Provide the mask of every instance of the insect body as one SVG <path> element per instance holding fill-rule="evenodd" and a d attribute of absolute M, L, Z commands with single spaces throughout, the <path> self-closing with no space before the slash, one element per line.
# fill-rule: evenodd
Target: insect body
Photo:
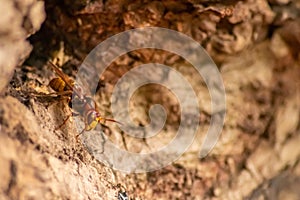
<path fill-rule="evenodd" d="M 61 92 L 71 90 L 66 84 L 64 80 L 63 82 L 63 79 L 59 77 L 55 77 L 57 78 L 53 78 L 49 83 L 49 85 L 54 91 L 59 92 Z M 74 81 L 72 80 L 70 80 L 70 82 L 73 86 L 74 85 Z"/>
<path fill-rule="evenodd" d="M 84 118 L 85 127 L 76 137 L 76 138 L 80 135 L 85 131 L 93 130 L 98 124 L 98 123 L 102 124 L 108 121 L 115 122 L 121 124 L 121 123 L 114 120 L 102 117 L 101 116 L 98 110 L 96 102 L 92 98 L 85 94 L 83 92 L 82 88 L 74 83 L 74 81 L 61 71 L 56 65 L 49 61 L 49 64 L 59 77 L 52 79 L 49 84 L 52 89 L 59 93 L 58 94 L 62 93 L 71 97 L 72 93 L 73 93 L 72 107 L 69 105 L 76 112 L 75 115 L 80 115 Z M 69 115 L 60 127 L 66 123 L 70 116 Z"/>

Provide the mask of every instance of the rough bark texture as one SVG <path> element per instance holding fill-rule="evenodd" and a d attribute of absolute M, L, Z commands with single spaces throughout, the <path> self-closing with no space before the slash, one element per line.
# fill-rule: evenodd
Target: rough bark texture
<path fill-rule="evenodd" d="M 0 93 L 6 85 L 12 75 L 14 68 L 19 64 L 23 63 L 26 58 L 30 53 L 32 49 L 30 44 L 26 40 L 27 37 L 35 32 L 40 28 L 41 24 L 44 20 L 45 16 L 43 9 L 43 2 L 38 2 L 34 0 L 30 0 L 20 1 L 16 0 L 12 1 L 8 0 L 3 0 L 0 7 L 2 15 L 0 22 L 1 29 L 0 32 L 1 37 L 0 40 L 0 47 L 1 45 L 0 55 Z"/>
<path fill-rule="evenodd" d="M 0 95 L 0 199 L 117 199 L 118 192 L 124 189 L 131 199 L 300 199 L 300 122 L 300 1 L 281 0 L 213 1 L 200 0 L 172 1 L 135 1 L 113 0 L 109 1 L 61 0 L 54 1 L 18 0 L 3 0 L 0 7 L 4 14 L 0 20 Z M 129 29 L 146 26 L 157 26 L 179 31 L 191 37 L 203 46 L 219 67 L 226 90 L 226 118 L 222 134 L 212 152 L 202 160 L 198 158 L 199 149 L 210 123 L 211 113 L 209 93 L 202 78 L 196 74 L 192 66 L 182 58 L 172 53 L 160 50 L 142 49 L 121 56 L 111 64 L 99 82 L 96 98 L 102 114 L 109 116 L 110 96 L 114 85 L 123 74 L 127 71 L 143 63 L 157 62 L 171 66 L 185 76 L 196 92 L 201 110 L 200 126 L 193 144 L 179 160 L 160 170 L 148 173 L 134 174 L 125 174 L 114 170 L 97 161 L 95 154 L 88 145 L 89 132 L 85 133 L 79 143 L 74 136 L 78 133 L 71 118 L 61 129 L 55 130 L 71 112 L 65 101 L 56 96 L 44 96 L 40 94 L 53 92 L 48 86 L 49 81 L 56 75 L 45 65 L 47 60 L 56 59 L 67 75 L 74 76 L 77 68 L 85 57 L 97 44 L 113 35 Z M 115 143 L 125 150 L 136 152 L 147 152 L 162 146 L 170 141 L 176 132 L 180 119 L 176 97 L 161 87 L 153 85 L 141 89 L 136 93 L 130 106 L 132 118 L 140 125 L 146 125 L 149 119 L 147 113 L 150 106 L 158 103 L 164 106 L 168 114 L 166 124 L 159 137 L 143 140 L 130 137 L 123 133 L 113 124 L 105 128 L 105 134 Z"/>

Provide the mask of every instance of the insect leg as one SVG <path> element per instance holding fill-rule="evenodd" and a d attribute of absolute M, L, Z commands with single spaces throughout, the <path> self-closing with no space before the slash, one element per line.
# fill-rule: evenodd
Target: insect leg
<path fill-rule="evenodd" d="M 71 113 L 73 114 L 68 115 L 66 119 L 64 120 L 62 124 L 55 128 L 55 130 L 58 130 L 59 129 L 66 124 L 66 123 L 70 118 L 72 116 L 77 116 L 80 114 L 73 112 Z"/>
<path fill-rule="evenodd" d="M 76 141 L 78 141 L 80 135 L 86 130 L 87 126 L 86 124 L 85 127 L 80 133 L 76 135 Z"/>

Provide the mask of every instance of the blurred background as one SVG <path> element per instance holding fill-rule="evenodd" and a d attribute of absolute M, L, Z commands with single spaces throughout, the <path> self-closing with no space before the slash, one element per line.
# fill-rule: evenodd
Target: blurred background
<path fill-rule="evenodd" d="M 0 199 L 118 199 L 118 194 L 125 193 L 131 199 L 266 199 L 295 200 L 300 199 L 300 124 L 300 0 L 254 0 L 238 1 L 234 0 L 222 1 L 216 0 L 154 1 L 98 0 L 2 0 L 0 7 L 2 15 L 0 21 L 0 176 Z M 56 129 L 71 112 L 66 101 L 59 96 L 49 94 L 54 92 L 48 85 L 51 79 L 57 76 L 45 62 L 52 59 L 70 77 L 75 78 L 78 68 L 90 51 L 101 42 L 114 35 L 129 29 L 156 26 L 178 31 L 185 34 L 201 44 L 217 65 L 223 79 L 226 92 L 226 116 L 223 131 L 214 149 L 204 159 L 199 159 L 199 151 L 211 121 L 211 100 L 204 79 L 196 73 L 192 65 L 180 56 L 163 50 L 147 49 L 135 50 L 119 57 L 111 64 L 100 78 L 94 98 L 103 116 L 111 117 L 110 98 L 115 84 L 127 71 L 142 64 L 151 63 L 161 63 L 176 69 L 189 81 L 197 95 L 200 108 L 200 121 L 195 140 L 188 150 L 177 160 L 163 169 L 148 173 L 128 174 L 113 170 L 95 159 L 93 150 L 83 143 L 77 141 L 75 137 L 78 133 L 71 118 L 61 129 Z M 148 110 L 152 104 L 161 104 L 168 114 L 165 126 L 156 136 L 148 139 L 139 139 L 131 137 L 121 131 L 116 124 L 107 124 L 101 129 L 107 137 L 122 149 L 138 153 L 147 153 L 164 146 L 173 138 L 180 123 L 180 106 L 175 95 L 161 86 L 152 84 L 139 88 L 133 96 L 129 106 L 130 116 L 137 125 L 146 126 L 149 122 Z M 153 70 L 153 76 L 160 72 Z"/>

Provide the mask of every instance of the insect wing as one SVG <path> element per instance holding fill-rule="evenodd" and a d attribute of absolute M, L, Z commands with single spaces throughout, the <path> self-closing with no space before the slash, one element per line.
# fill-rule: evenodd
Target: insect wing
<path fill-rule="evenodd" d="M 73 87 L 73 86 L 70 80 L 71 80 L 68 76 L 61 71 L 55 64 L 50 61 L 49 60 L 50 65 L 55 72 L 66 84 L 77 96 L 81 96 L 81 92 L 75 87 Z"/>

